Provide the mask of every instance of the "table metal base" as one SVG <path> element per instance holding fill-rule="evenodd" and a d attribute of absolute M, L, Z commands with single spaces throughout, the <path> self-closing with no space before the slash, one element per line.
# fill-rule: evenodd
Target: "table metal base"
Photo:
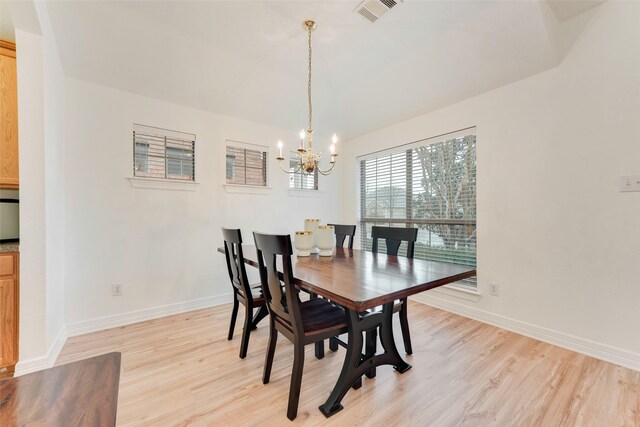
<path fill-rule="evenodd" d="M 318 408 L 327 418 L 344 408 L 340 402 L 351 387 L 358 388 L 364 374 L 371 378 L 375 376 L 375 367 L 383 365 L 392 365 L 398 372 L 403 373 L 410 369 L 411 365 L 402 359 L 397 349 L 393 336 L 393 328 L 392 319 L 394 303 L 392 302 L 384 305 L 382 311 L 361 314 L 348 309 L 348 326 L 349 330 L 346 355 L 340 375 L 327 401 Z M 380 340 L 384 351 L 380 354 L 376 354 L 377 331 L 379 331 Z M 362 353 L 363 343 L 363 333 L 367 334 L 365 353 Z"/>

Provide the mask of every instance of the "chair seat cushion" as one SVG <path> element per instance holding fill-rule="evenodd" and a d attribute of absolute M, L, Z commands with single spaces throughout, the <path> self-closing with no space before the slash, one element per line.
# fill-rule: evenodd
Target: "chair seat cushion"
<path fill-rule="evenodd" d="M 300 312 L 304 327 L 305 333 L 309 333 L 320 332 L 331 329 L 347 328 L 347 317 L 344 309 L 322 298 L 313 298 L 300 304 Z"/>
<path fill-rule="evenodd" d="M 251 291 L 251 295 L 253 300 L 254 306 L 263 305 L 266 303 L 265 297 L 262 293 L 261 285 L 259 282 L 258 284 L 254 284 L 250 285 Z M 237 293 L 243 298 L 241 301 L 241 303 L 244 299 L 244 294 L 241 290 Z"/>

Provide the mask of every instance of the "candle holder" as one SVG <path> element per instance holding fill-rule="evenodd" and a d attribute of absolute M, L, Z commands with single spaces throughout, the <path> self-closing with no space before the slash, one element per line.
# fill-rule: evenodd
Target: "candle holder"
<path fill-rule="evenodd" d="M 335 243 L 334 226 L 328 225 L 318 225 L 317 231 L 315 240 L 318 247 L 320 256 L 332 256 Z"/>
<path fill-rule="evenodd" d="M 294 246 L 297 251 L 297 256 L 303 257 L 310 256 L 310 252 L 313 247 L 313 233 L 310 231 L 296 231 L 294 239 Z"/>

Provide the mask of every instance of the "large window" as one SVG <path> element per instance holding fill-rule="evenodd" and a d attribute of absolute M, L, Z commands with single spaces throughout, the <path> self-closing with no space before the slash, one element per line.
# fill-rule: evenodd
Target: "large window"
<path fill-rule="evenodd" d="M 226 183 L 229 184 L 267 187 L 267 148 L 262 146 L 254 145 L 235 141 L 227 140 L 226 155 Z"/>
<path fill-rule="evenodd" d="M 134 177 L 157 178 L 195 181 L 194 166 L 195 135 L 186 133 L 142 125 L 134 124 L 133 129 L 133 142 L 134 148 L 133 171 Z"/>
<path fill-rule="evenodd" d="M 363 249 L 371 250 L 371 225 L 404 227 L 415 227 L 419 228 L 414 257 L 476 267 L 476 144 L 475 127 L 439 137 L 427 139 L 381 152 L 359 157 L 360 171 L 360 201 L 361 245 Z M 475 276 L 457 284 L 476 288 Z M 407 250 L 402 245 L 400 249 L 400 254 Z"/>

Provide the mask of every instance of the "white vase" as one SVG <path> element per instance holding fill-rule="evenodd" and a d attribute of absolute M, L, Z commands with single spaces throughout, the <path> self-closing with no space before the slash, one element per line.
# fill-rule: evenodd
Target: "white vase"
<path fill-rule="evenodd" d="M 319 225 L 317 230 L 316 237 L 316 243 L 319 250 L 319 256 L 332 256 L 335 243 L 334 226 L 328 225 Z"/>
<path fill-rule="evenodd" d="M 297 255 L 302 257 L 306 256 L 310 256 L 310 252 L 313 246 L 313 233 L 310 231 L 296 231 L 294 239 L 294 245 L 297 251 Z"/>
<path fill-rule="evenodd" d="M 319 251 L 317 248 L 316 236 L 319 223 L 320 223 L 320 219 L 305 219 L 305 231 L 311 231 L 313 234 L 312 246 L 311 253 L 318 253 Z"/>

